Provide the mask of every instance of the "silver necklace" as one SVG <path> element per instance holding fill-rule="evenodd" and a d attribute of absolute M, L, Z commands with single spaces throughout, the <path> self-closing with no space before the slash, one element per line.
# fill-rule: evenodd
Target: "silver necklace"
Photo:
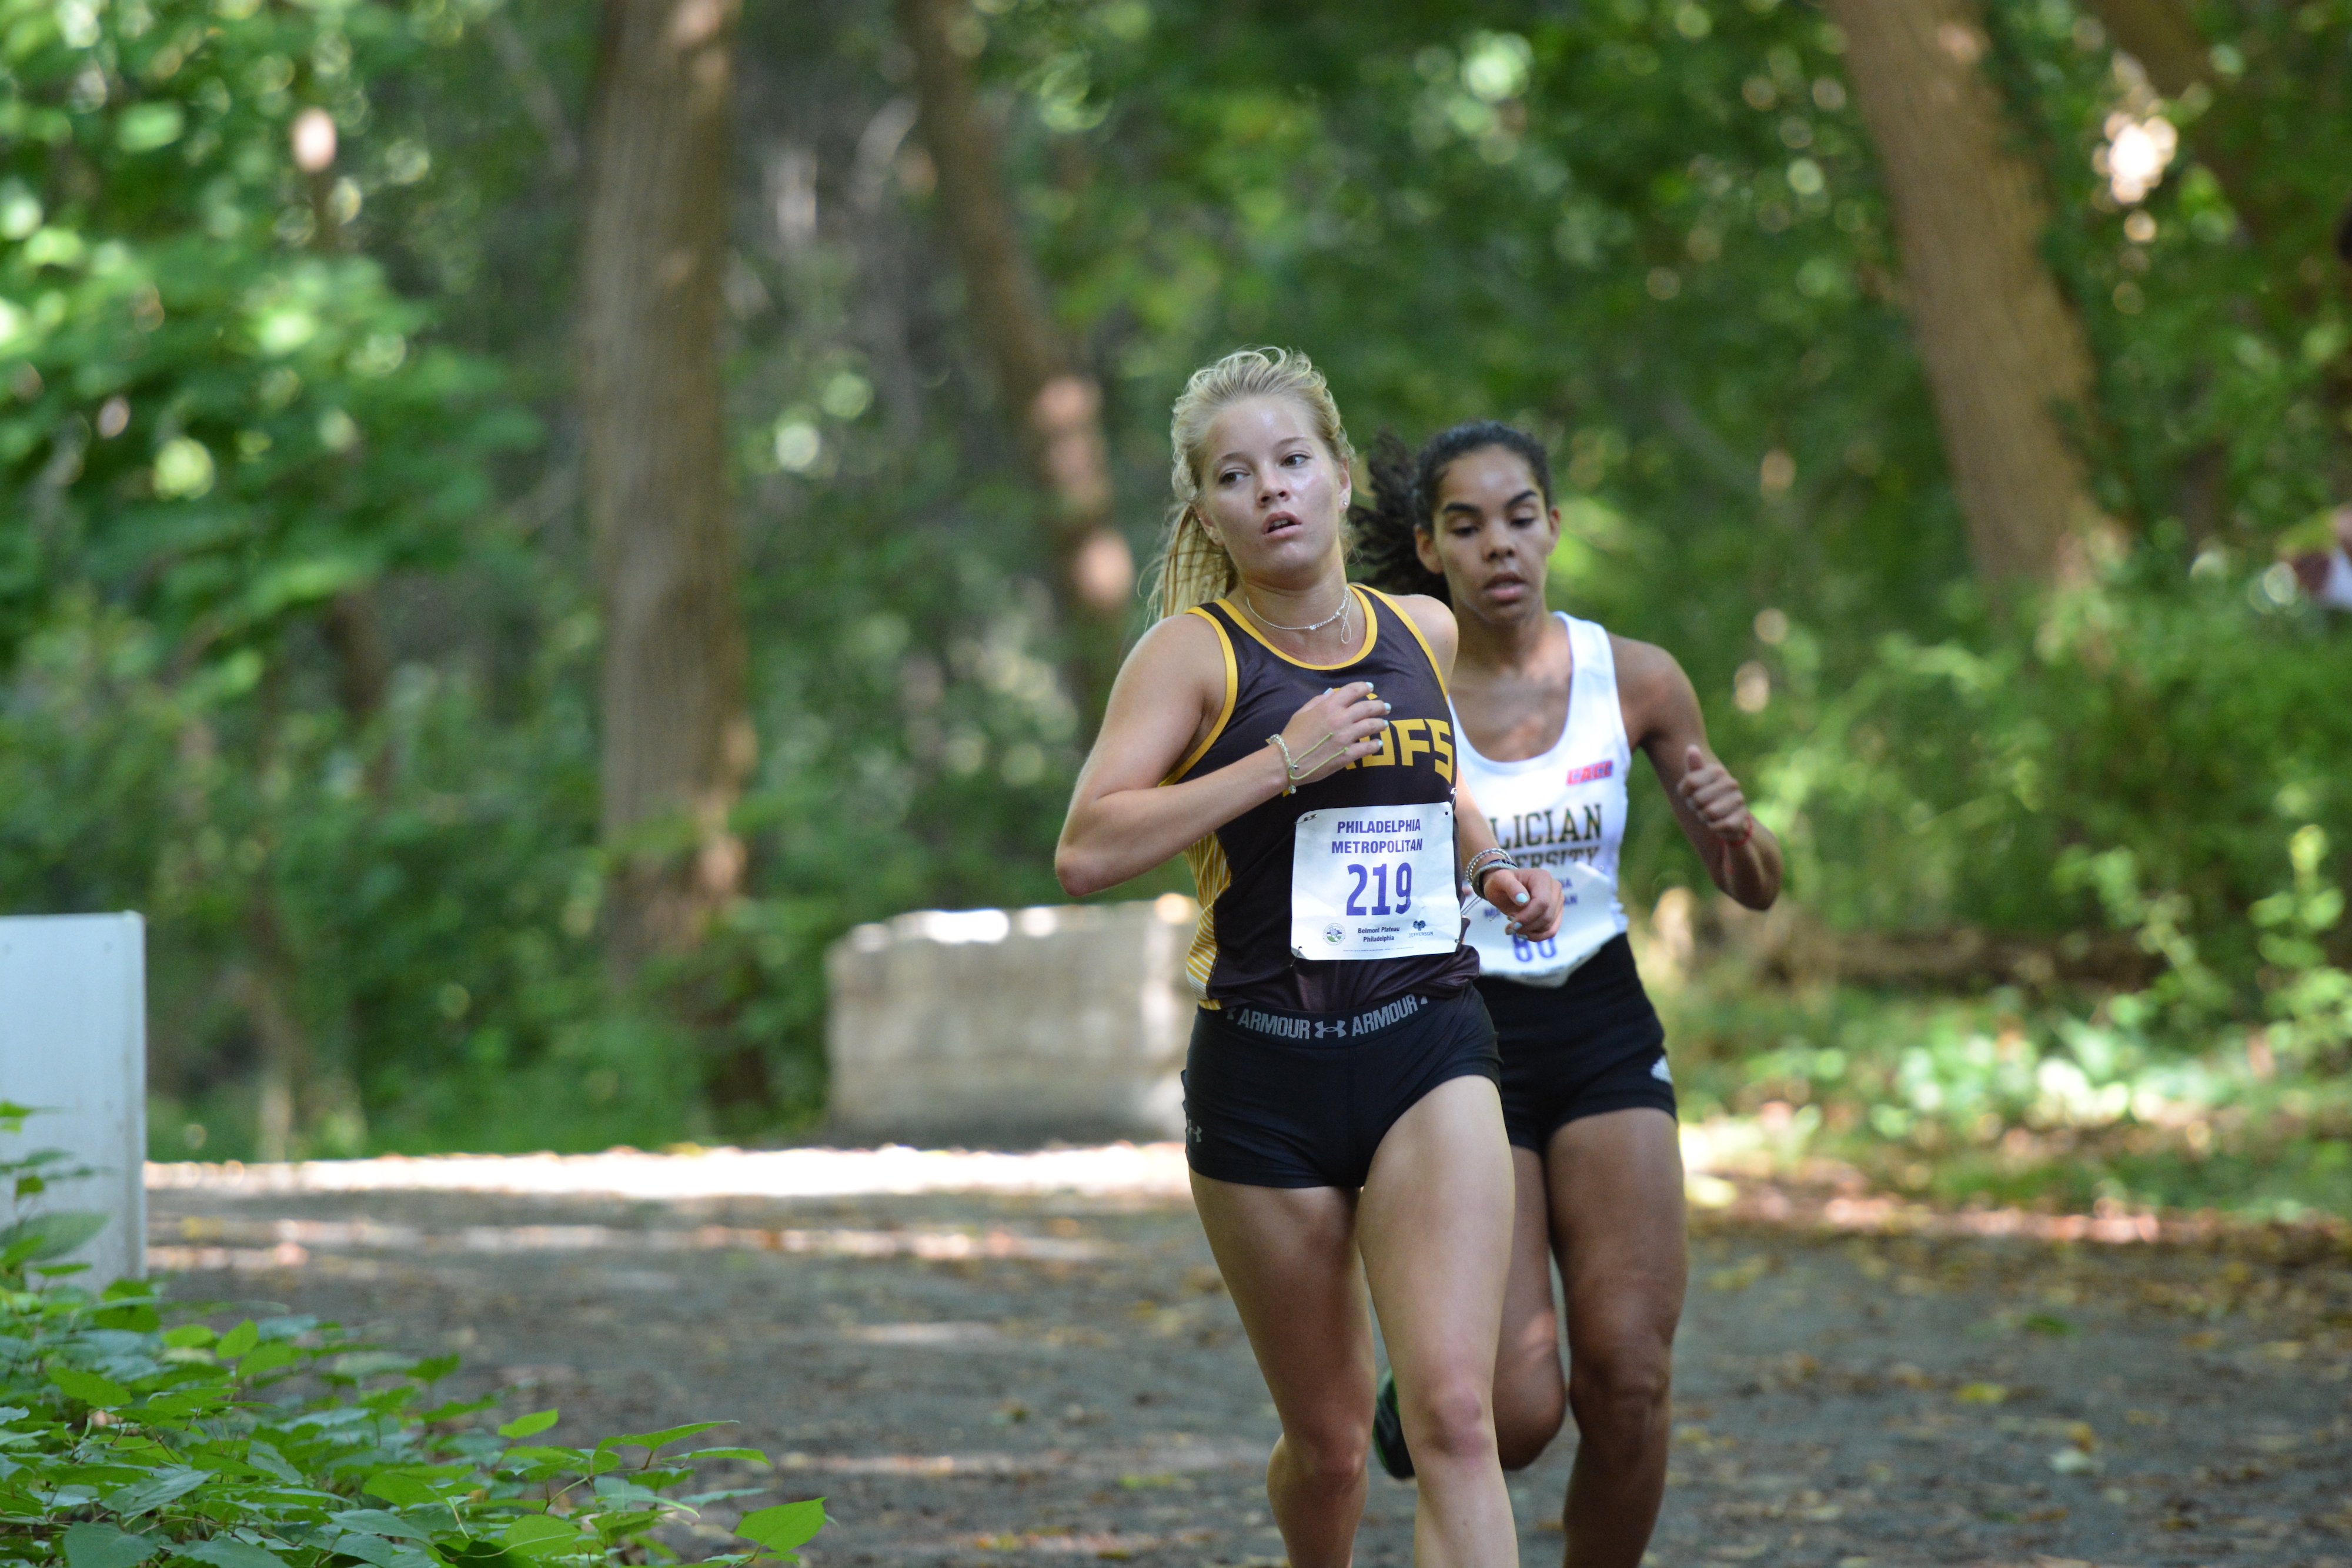
<path fill-rule="evenodd" d="M 1341 605 L 1332 614 L 1309 625 L 1293 626 L 1273 622 L 1258 611 L 1244 589 L 1242 594 L 1245 604 L 1255 618 L 1269 628 L 1297 634 L 1310 634 L 1336 622 L 1339 623 L 1344 636 L 1349 628 L 1349 612 L 1353 597 L 1343 583 Z"/>

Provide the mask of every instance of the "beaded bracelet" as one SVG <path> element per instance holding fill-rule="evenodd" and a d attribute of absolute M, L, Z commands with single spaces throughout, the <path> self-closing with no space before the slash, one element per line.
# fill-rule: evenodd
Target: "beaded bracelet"
<path fill-rule="evenodd" d="M 1328 733 L 1308 748 L 1303 760 L 1294 757 L 1283 735 L 1277 732 L 1267 737 L 1267 744 L 1276 747 L 1283 758 L 1286 769 L 1286 795 L 1297 793 L 1297 783 L 1318 766 L 1318 754 L 1336 739 L 1336 732 Z"/>
<path fill-rule="evenodd" d="M 1475 853 L 1464 868 L 1464 875 L 1475 895 L 1483 897 L 1483 876 L 1498 868 L 1519 869 L 1518 863 L 1509 852 L 1498 847 L 1491 847 Z"/>
<path fill-rule="evenodd" d="M 1297 767 L 1284 737 L 1278 732 L 1267 737 L 1267 744 L 1276 748 L 1284 760 L 1286 774 L 1286 785 L 1283 794 L 1287 795 L 1296 794 Z"/>

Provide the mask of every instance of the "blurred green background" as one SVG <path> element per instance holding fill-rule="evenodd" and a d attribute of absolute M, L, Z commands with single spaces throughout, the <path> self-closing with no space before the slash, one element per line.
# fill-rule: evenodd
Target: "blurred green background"
<path fill-rule="evenodd" d="M 1165 496 L 1167 406 L 1193 366 L 1244 341 L 1303 347 L 1328 371 L 1357 440 L 1496 415 L 1551 444 L 1567 521 L 1554 601 L 1675 652 L 1696 681 L 1717 743 L 1790 850 L 1790 905 L 1764 923 L 1723 915 L 1646 784 L 1626 857 L 1691 1113 L 1742 1113 L 1898 1187 L 1955 1197 L 2352 1209 L 2352 944 L 2339 917 L 2352 820 L 2352 627 L 2308 601 L 2281 558 L 2352 493 L 2352 289 L 2330 234 L 2352 191 L 2352 2 L 1951 0 L 2009 158 L 2040 191 L 2035 256 L 2086 340 L 2092 382 L 2064 427 L 2099 513 L 2072 570 L 2015 581 L 1973 558 L 1914 322 L 1886 163 L 1860 111 L 1871 84 L 1832 10 L 1799 0 L 1282 5 L 1191 0 L 0 0 L 0 897 L 12 913 L 137 907 L 151 919 L 153 1154 L 166 1159 L 793 1139 L 823 1116 L 823 949 L 851 925 L 911 907 L 1054 902 L 1049 851 L 1089 727 L 1108 634 L 1066 586 L 1072 507 L 1025 447 L 1003 316 L 959 236 L 994 201 L 1063 370 L 1098 392 L 1112 531 L 1148 561 Z M 709 264 L 732 546 L 723 593 L 740 607 L 751 751 L 723 822 L 601 818 L 612 601 L 592 525 L 604 424 L 583 403 L 583 260 L 599 161 L 639 126 L 599 26 L 701 7 L 730 71 Z M 717 834 L 741 851 L 686 936 L 616 960 L 611 932 L 624 862 L 677 861 Z M 956 70 L 992 140 L 982 172 L 930 153 Z M 2149 19 L 2193 28 L 2187 85 L 2118 51 L 2113 31 Z M 2179 147 L 2145 192 L 2118 183 L 2117 136 L 2161 125 Z M 1131 594 L 1104 622 L 1131 638 L 1144 613 Z M 1186 887 L 1174 867 L 1114 896 Z"/>

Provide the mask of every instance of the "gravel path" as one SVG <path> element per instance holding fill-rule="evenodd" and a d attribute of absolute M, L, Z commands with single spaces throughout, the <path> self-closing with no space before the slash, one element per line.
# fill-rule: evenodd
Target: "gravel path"
<path fill-rule="evenodd" d="M 1260 1470 L 1276 1426 L 1189 1208 L 1164 1197 L 923 1196 L 652 1201 L 435 1192 L 276 1193 L 196 1188 L 152 1192 L 151 1236 L 180 1300 L 281 1302 L 407 1349 L 463 1353 L 457 1391 L 515 1384 L 517 1408 L 562 1407 L 564 1440 L 718 1416 L 742 1423 L 733 1440 L 779 1455 L 775 1497 L 826 1496 L 833 1522 L 807 1555 L 814 1568 L 856 1563 L 1025 1565 L 1083 1558 L 1276 1568 L 1282 1548 L 1265 1519 Z M 1714 1216 L 1702 1221 L 1678 1364 L 1675 1464 L 1654 1562 L 1869 1565 L 1931 1563 L 2352 1564 L 2352 1281 L 2341 1246 L 2264 1241 L 2195 1249 L 1850 1235 Z M 1512 1482 L 1528 1563 L 1550 1563 L 1572 1438 Z M 1412 1491 L 1377 1476 L 1358 1558 L 1368 1568 L 1409 1563 Z"/>

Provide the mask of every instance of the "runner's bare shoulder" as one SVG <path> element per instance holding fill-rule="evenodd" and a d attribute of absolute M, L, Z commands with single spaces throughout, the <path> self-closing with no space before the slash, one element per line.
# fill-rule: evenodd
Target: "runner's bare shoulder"
<path fill-rule="evenodd" d="M 1205 732 L 1224 706 L 1227 664 L 1219 628 L 1204 617 L 1185 612 L 1163 618 L 1145 632 L 1124 661 L 1110 698 L 1104 731 L 1135 734 L 1139 730 L 1154 735 L 1150 746 L 1173 745 L 1179 756 Z M 1181 715 L 1181 721 L 1164 737 L 1159 733 Z"/>
<path fill-rule="evenodd" d="M 1457 645 L 1456 622 L 1449 607 L 1441 601 L 1426 595 L 1406 594 L 1391 596 L 1427 642 L 1442 673 L 1449 675 Z"/>
<path fill-rule="evenodd" d="M 1676 727 L 1698 711 L 1695 689 L 1675 656 L 1660 645 L 1610 633 L 1611 647 L 1617 675 L 1620 703 L 1630 741 L 1638 747 L 1658 729 L 1671 725 Z"/>

